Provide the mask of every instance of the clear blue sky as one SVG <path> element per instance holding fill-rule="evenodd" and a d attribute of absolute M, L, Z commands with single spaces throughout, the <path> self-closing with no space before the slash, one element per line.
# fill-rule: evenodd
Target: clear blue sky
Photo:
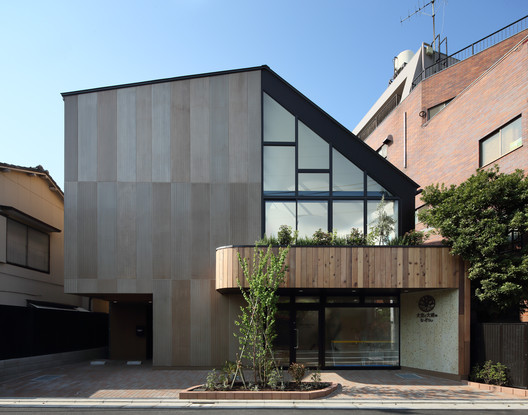
<path fill-rule="evenodd" d="M 427 2 L 423 0 L 339 0 L 265 0 L 165 0 L 13 1 L 2 0 L 0 7 L 0 161 L 27 166 L 43 165 L 62 188 L 63 184 L 63 109 L 62 92 L 266 64 L 351 131 L 384 90 L 392 74 L 392 58 L 406 49 L 417 50 L 422 41 L 430 42 L 432 38 L 432 18 L 420 14 L 401 24 L 399 20 Z M 528 0 L 436 0 L 436 32 L 448 37 L 449 52 L 454 52 L 528 14 Z M 424 10 L 430 14 L 430 5 Z"/>

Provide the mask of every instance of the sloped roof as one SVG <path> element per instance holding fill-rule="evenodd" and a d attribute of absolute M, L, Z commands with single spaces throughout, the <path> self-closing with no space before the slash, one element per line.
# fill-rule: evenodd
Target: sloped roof
<path fill-rule="evenodd" d="M 7 172 L 11 170 L 28 173 L 32 173 L 48 181 L 50 190 L 55 191 L 59 194 L 62 199 L 64 199 L 64 193 L 60 187 L 50 175 L 48 170 L 46 170 L 40 165 L 33 167 L 28 167 L 16 165 L 0 162 L 0 172 Z"/>

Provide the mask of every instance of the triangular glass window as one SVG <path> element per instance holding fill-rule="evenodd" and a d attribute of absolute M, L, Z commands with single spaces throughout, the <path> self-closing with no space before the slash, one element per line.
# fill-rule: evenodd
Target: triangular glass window
<path fill-rule="evenodd" d="M 364 172 L 356 166 L 338 151 L 334 149 L 333 152 L 333 166 L 332 170 L 333 174 L 333 193 L 341 196 L 364 196 Z"/>
<path fill-rule="evenodd" d="M 295 117 L 271 97 L 264 92 L 263 97 L 264 114 L 263 117 L 263 136 L 264 142 L 295 142 Z"/>
<path fill-rule="evenodd" d="M 389 192 L 382 186 L 369 176 L 367 176 L 367 196 L 391 196 L 393 195 Z"/>

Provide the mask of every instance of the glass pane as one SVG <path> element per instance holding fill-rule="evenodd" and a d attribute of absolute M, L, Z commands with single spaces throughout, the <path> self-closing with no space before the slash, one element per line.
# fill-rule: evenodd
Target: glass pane
<path fill-rule="evenodd" d="M 299 143 L 298 141 L 299 151 L 299 168 L 328 169 L 329 167 L 329 144 L 316 134 L 299 120 L 298 125 Z"/>
<path fill-rule="evenodd" d="M 265 233 L 269 236 L 274 235 L 276 236 L 281 225 L 287 225 L 295 229 L 296 225 L 296 221 L 295 220 L 296 216 L 295 212 L 296 206 L 295 202 L 266 202 L 265 207 Z"/>
<path fill-rule="evenodd" d="M 295 298 L 295 302 L 298 303 L 318 303 L 320 298 L 319 296 L 298 296 L 296 297 Z"/>
<path fill-rule="evenodd" d="M 501 144 L 502 150 L 501 154 L 505 154 L 521 146 L 522 142 L 521 122 L 521 118 L 519 118 L 503 128 L 501 132 L 502 137 L 501 138 L 502 143 Z"/>
<path fill-rule="evenodd" d="M 365 297 L 365 303 L 370 304 L 395 304 L 398 302 L 397 297 L 393 296 L 380 296 L 374 297 L 368 296 L 370 297 Z"/>
<path fill-rule="evenodd" d="M 333 155 L 333 193 L 339 192 L 339 196 L 363 196 L 364 192 L 363 171 L 357 167 L 344 156 L 336 150 L 334 149 L 332 153 Z"/>
<path fill-rule="evenodd" d="M 340 308 L 325 308 L 325 331 L 326 351 L 325 362 L 326 366 L 399 366 L 399 308 Z"/>
<path fill-rule="evenodd" d="M 325 196 L 329 194 L 329 173 L 299 173 L 298 178 L 299 194 L 306 195 Z"/>
<path fill-rule="evenodd" d="M 276 314 L 276 333 L 277 335 L 274 341 L 274 353 L 278 366 L 288 367 L 290 363 L 290 338 L 291 340 L 290 331 L 291 333 L 290 324 L 290 310 L 279 310 Z"/>
<path fill-rule="evenodd" d="M 396 221 L 394 225 L 394 230 L 390 233 L 389 237 L 390 239 L 395 238 L 398 231 L 398 201 L 389 201 L 385 200 L 385 207 L 384 209 L 385 213 L 391 217 Z M 371 227 L 376 225 L 378 220 L 377 209 L 380 201 L 367 201 L 367 216 L 368 220 L 367 227 L 368 231 L 370 232 Z"/>
<path fill-rule="evenodd" d="M 389 192 L 383 187 L 373 179 L 371 177 L 367 176 L 367 195 L 370 196 L 381 196 L 383 195 L 388 196 L 392 196 L 390 192 Z"/>
<path fill-rule="evenodd" d="M 358 304 L 360 301 L 359 297 L 351 296 L 335 296 L 333 297 L 327 297 L 326 302 L 332 304 L 339 303 Z"/>
<path fill-rule="evenodd" d="M 319 367 L 318 354 L 318 311 L 306 310 L 296 310 L 296 343 L 295 347 L 296 351 L 296 362 L 301 363 L 309 367 Z"/>
<path fill-rule="evenodd" d="M 7 262 L 18 265 L 27 266 L 26 260 L 27 246 L 27 226 L 18 222 L 8 219 L 7 222 Z"/>
<path fill-rule="evenodd" d="M 275 193 L 286 191 L 295 192 L 295 147 L 271 146 L 264 146 L 264 192 Z"/>
<path fill-rule="evenodd" d="M 328 202 L 298 202 L 298 212 L 297 227 L 300 237 L 312 236 L 315 231 L 319 229 L 326 231 L 328 228 Z"/>
<path fill-rule="evenodd" d="M 339 236 L 344 236 L 350 233 L 352 228 L 356 228 L 363 233 L 364 231 L 364 201 L 335 201 L 333 204 L 333 230 L 335 230 Z"/>
<path fill-rule="evenodd" d="M 29 228 L 28 229 L 28 266 L 42 271 L 49 271 L 49 238 L 48 234 Z"/>
<path fill-rule="evenodd" d="M 501 152 L 500 143 L 500 136 L 498 132 L 485 140 L 481 142 L 481 166 L 485 165 L 500 157 L 500 150 Z"/>
<path fill-rule="evenodd" d="M 295 142 L 295 117 L 268 95 L 264 92 L 263 97 L 263 108 L 264 112 L 263 117 L 263 133 L 264 141 Z"/>

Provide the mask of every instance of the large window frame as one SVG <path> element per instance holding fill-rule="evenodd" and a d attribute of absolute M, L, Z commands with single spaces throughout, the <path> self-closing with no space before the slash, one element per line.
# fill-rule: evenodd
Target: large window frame
<path fill-rule="evenodd" d="M 266 202 L 295 202 L 295 215 L 296 229 L 299 225 L 298 209 L 299 203 L 308 202 L 328 202 L 328 208 L 327 231 L 333 231 L 333 205 L 335 201 L 363 201 L 363 233 L 367 236 L 369 227 L 368 216 L 368 201 L 381 201 L 383 195 L 386 202 L 394 202 L 397 207 L 397 227 L 394 231 L 396 235 L 400 235 L 401 221 L 401 207 L 400 198 L 387 192 L 373 192 L 369 194 L 368 187 L 369 176 L 366 170 L 361 169 L 363 177 L 363 190 L 361 195 L 351 195 L 344 192 L 337 192 L 333 190 L 333 167 L 334 163 L 333 150 L 337 151 L 351 163 L 355 165 L 352 161 L 319 134 L 315 133 L 328 144 L 328 168 L 299 168 L 299 122 L 311 129 L 310 124 L 286 108 L 269 93 L 263 89 L 262 94 L 262 114 L 263 120 L 265 115 L 264 102 L 265 94 L 281 105 L 295 119 L 295 136 L 294 141 L 266 141 L 264 127 L 262 127 L 261 158 L 262 206 L 262 220 L 261 227 L 263 236 L 266 232 Z M 265 165 L 264 153 L 266 147 L 293 147 L 295 152 L 295 191 L 266 191 L 264 187 L 265 179 L 264 175 Z M 329 174 L 329 188 L 327 194 L 307 194 L 299 190 L 299 174 Z"/>
<path fill-rule="evenodd" d="M 514 118 L 479 141 L 479 167 L 483 167 L 516 150 L 522 146 L 522 115 L 519 115 Z M 503 151 L 503 132 L 507 127 L 511 127 L 515 122 L 519 122 L 520 136 L 514 141 L 510 144 L 518 142 L 516 146 Z M 495 140 L 498 147 L 497 156 L 495 157 L 484 160 L 484 153 L 483 148 L 487 142 L 488 146 L 493 140 Z"/>

